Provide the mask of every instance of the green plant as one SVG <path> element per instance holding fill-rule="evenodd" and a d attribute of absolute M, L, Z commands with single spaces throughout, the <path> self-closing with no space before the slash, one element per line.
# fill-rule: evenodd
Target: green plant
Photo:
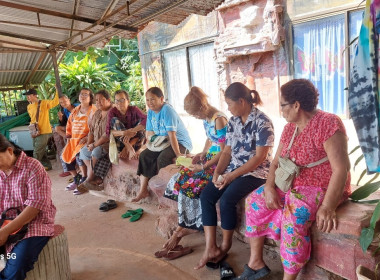
<path fill-rule="evenodd" d="M 376 224 L 380 217 L 380 199 L 368 200 L 363 200 L 365 199 L 375 192 L 380 188 L 380 181 L 376 181 L 380 173 L 377 173 L 371 176 L 373 177 L 369 180 L 362 186 L 357 189 L 352 193 L 350 197 L 352 201 L 360 203 L 377 203 L 377 204 L 371 218 L 370 222 L 370 226 L 367 228 L 363 228 L 361 232 L 360 239 L 360 245 L 363 251 L 366 251 L 372 242 L 374 237 Z M 364 159 L 364 155 L 360 155 L 356 160 L 354 164 L 354 168 Z M 363 170 L 356 184 L 359 185 L 362 179 L 366 173 L 366 170 Z M 350 153 L 350 155 L 360 148 L 360 146 L 356 146 Z M 376 251 L 380 250 L 380 244 Z"/>

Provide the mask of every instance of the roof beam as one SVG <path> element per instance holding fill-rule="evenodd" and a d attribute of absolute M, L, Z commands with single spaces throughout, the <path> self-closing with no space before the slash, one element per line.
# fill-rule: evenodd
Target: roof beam
<path fill-rule="evenodd" d="M 113 23 L 106 26 L 102 29 L 100 31 L 96 32 L 88 37 L 82 39 L 75 43 L 71 44 L 74 38 L 83 34 L 83 31 L 77 33 L 68 38 L 63 41 L 56 43 L 54 47 L 62 46 L 62 44 L 69 42 L 69 46 L 75 46 L 85 41 L 91 37 L 98 34 L 103 32 L 108 29 L 117 25 L 117 23 L 129 17 L 128 15 L 127 17 L 120 19 Z M 137 1 L 138 0 L 130 0 L 132 1 L 128 1 L 128 3 L 120 7 L 103 18 L 100 19 L 90 26 L 84 29 L 84 30 L 88 30 L 94 27 L 103 23 L 109 18 L 120 12 L 128 6 Z M 134 32 L 138 32 L 138 28 L 134 28 Z M 142 8 L 137 9 L 138 10 Z M 155 1 L 157 0 L 152 0 Z"/>
<path fill-rule="evenodd" d="M 68 14 L 40 8 L 14 3 L 0 0 L 0 6 L 3 6 L 16 9 L 43 14 L 44 14 L 57 17 L 69 19 L 73 19 L 79 21 L 90 23 L 92 24 L 97 22 L 97 20 L 76 15 Z M 134 32 L 137 32 L 137 29 L 129 26 L 117 24 L 117 25 L 112 26 L 115 28 Z M 109 25 L 112 23 L 104 22 L 105 26 Z"/>
<path fill-rule="evenodd" d="M 23 39 L 35 42 L 39 42 L 51 45 L 55 45 L 57 42 L 34 37 L 24 35 L 8 33 L 9 32 L 0 31 L 0 35 L 8 36 L 11 37 L 16 38 Z M 82 51 L 86 50 L 86 48 L 81 46 L 78 46 L 74 47 L 70 47 L 70 49 L 72 49 L 75 51 L 81 50 Z M 62 44 L 61 47 L 66 48 L 67 46 L 67 44 Z M 6 43 L 12 43 L 8 41 L 7 41 Z M 27 47 L 29 47 L 34 48 L 28 45 Z"/>
<path fill-rule="evenodd" d="M 14 73 L 29 72 L 33 71 L 34 69 L 33 70 L 29 69 L 18 69 L 16 70 L 0 70 L 0 73 Z M 52 71 L 49 69 L 39 69 L 34 72 L 43 72 Z"/>
<path fill-rule="evenodd" d="M 119 1 L 120 0 L 111 0 L 108 6 L 101 17 L 102 18 L 103 18 L 110 14 L 115 7 Z"/>
<path fill-rule="evenodd" d="M 79 32 L 83 30 L 78 29 L 74 29 L 61 27 L 57 26 L 49 25 L 33 24 L 27 23 L 14 22 L 10 21 L 6 21 L 0 20 L 0 23 L 12 25 L 30 26 L 35 27 L 46 28 L 50 29 L 65 30 L 70 30 L 77 31 Z M 94 31 L 83 31 L 89 33 L 94 33 Z"/>

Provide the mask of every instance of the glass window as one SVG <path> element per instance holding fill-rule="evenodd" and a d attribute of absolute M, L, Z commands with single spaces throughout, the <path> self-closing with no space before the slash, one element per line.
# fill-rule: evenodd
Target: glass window
<path fill-rule="evenodd" d="M 349 36 L 350 52 L 350 66 L 354 65 L 353 64 L 353 60 L 357 44 L 357 40 L 354 40 L 358 38 L 362 21 L 364 14 L 364 10 L 359 10 L 361 11 L 357 11 L 351 12 L 349 14 Z"/>

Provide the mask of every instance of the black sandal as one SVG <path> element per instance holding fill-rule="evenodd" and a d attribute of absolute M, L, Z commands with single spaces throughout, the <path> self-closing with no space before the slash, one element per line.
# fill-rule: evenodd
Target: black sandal
<path fill-rule="evenodd" d="M 115 200 L 109 199 L 111 200 L 107 200 L 107 202 L 104 202 L 100 204 L 99 209 L 100 211 L 104 212 L 108 211 L 117 207 L 117 204 Z"/>
<path fill-rule="evenodd" d="M 220 263 L 220 279 L 223 280 L 230 280 L 234 278 L 235 276 L 235 274 L 232 268 L 227 262 L 224 261 Z"/>

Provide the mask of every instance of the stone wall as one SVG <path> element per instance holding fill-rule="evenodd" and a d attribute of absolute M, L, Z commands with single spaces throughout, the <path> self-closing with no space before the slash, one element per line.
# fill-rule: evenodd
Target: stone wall
<path fill-rule="evenodd" d="M 273 116 L 279 116 L 279 106 L 273 106 L 273 104 L 279 104 L 279 88 L 280 82 L 284 77 L 288 78 L 288 66 L 284 48 L 282 43 L 285 39 L 285 33 L 282 18 L 284 8 L 282 1 L 276 1 L 272 0 L 268 1 L 262 0 L 257 1 L 235 0 L 227 0 L 218 8 L 219 16 L 219 29 L 220 33 L 215 42 L 215 49 L 217 65 L 219 87 L 222 91 L 230 84 L 237 81 L 245 83 L 249 88 L 257 90 L 262 97 L 264 104 L 264 111 Z"/>

